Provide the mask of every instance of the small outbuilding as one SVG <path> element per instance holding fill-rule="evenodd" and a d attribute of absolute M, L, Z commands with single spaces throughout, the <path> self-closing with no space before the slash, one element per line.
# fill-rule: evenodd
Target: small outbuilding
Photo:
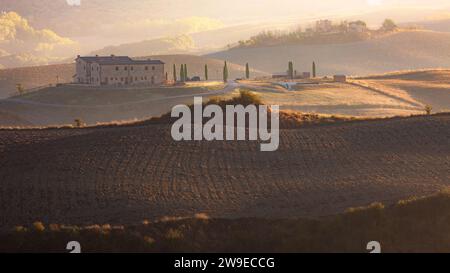
<path fill-rule="evenodd" d="M 347 82 L 347 76 L 345 75 L 334 75 L 333 79 L 334 79 L 335 82 L 345 82 L 343 83 Z"/>
<path fill-rule="evenodd" d="M 303 72 L 302 74 L 302 78 L 305 79 L 310 79 L 311 77 L 311 73 L 309 72 Z"/>

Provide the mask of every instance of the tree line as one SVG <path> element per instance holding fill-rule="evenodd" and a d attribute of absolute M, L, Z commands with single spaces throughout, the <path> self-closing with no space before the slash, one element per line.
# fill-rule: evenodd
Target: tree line
<path fill-rule="evenodd" d="M 328 35 L 332 33 L 336 35 L 345 35 L 352 32 L 350 25 L 352 24 L 361 26 L 365 32 L 389 32 L 394 31 L 399 28 L 392 19 L 385 19 L 379 29 L 373 30 L 368 29 L 367 25 L 364 21 L 360 20 L 352 22 L 342 21 L 337 24 L 330 24 L 328 29 L 325 31 L 317 26 L 304 29 L 299 26 L 293 31 L 263 31 L 247 40 L 242 40 L 238 41 L 237 45 L 228 45 L 229 48 L 237 47 L 238 48 L 246 47 L 265 46 L 284 44 L 291 44 L 307 42 L 317 37 Z"/>
<path fill-rule="evenodd" d="M 172 74 L 173 82 L 185 82 L 190 80 L 189 76 L 188 75 L 188 68 L 187 64 L 181 64 L 180 66 L 179 73 L 178 73 L 176 64 L 173 64 L 173 70 Z M 227 61 L 225 61 L 224 64 L 222 73 L 222 78 L 225 83 L 228 81 L 229 77 L 229 71 Z M 209 79 L 209 71 L 208 64 L 204 64 L 204 78 L 207 82 Z M 250 67 L 248 63 L 246 63 L 245 70 L 245 77 L 246 79 L 250 79 Z M 166 80 L 168 80 L 168 76 L 166 72 Z"/>

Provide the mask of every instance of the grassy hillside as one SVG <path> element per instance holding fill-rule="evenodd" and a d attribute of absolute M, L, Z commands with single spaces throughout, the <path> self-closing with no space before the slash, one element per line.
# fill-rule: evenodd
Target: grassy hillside
<path fill-rule="evenodd" d="M 299 84 L 287 90 L 279 86 L 278 82 L 268 81 L 243 81 L 246 87 L 258 94 L 267 105 L 279 105 L 281 109 L 286 110 L 333 115 L 341 115 L 358 117 L 378 117 L 401 116 L 424 113 L 424 106 L 416 101 L 412 100 L 407 100 L 399 96 L 397 97 L 382 91 L 372 89 L 363 85 L 359 85 L 352 83 L 336 83 L 332 81 L 318 80 L 316 84 Z M 450 98 L 445 102 L 450 104 Z"/>
<path fill-rule="evenodd" d="M 448 234 L 450 227 L 450 195 L 447 190 L 433 196 L 403 200 L 391 206 L 386 207 L 380 203 L 375 203 L 367 207 L 349 209 L 346 213 L 317 220 L 301 219 L 211 219 L 205 214 L 198 214 L 191 218 L 167 217 L 152 221 L 144 220 L 141 224 L 125 225 L 109 225 L 71 226 L 36 222 L 32 225 L 18 226 L 14 230 L 0 234 L 0 252 L 66 252 L 64 246 L 70 241 L 75 240 L 81 243 L 83 252 L 148 252 L 153 253 L 176 252 L 232 252 L 236 253 L 249 252 L 263 253 L 270 252 L 290 253 L 307 252 L 340 252 L 367 253 L 367 243 L 374 240 L 380 241 L 382 253 L 401 252 L 437 252 L 448 253 L 450 249 L 450 240 Z"/>
<path fill-rule="evenodd" d="M 450 33 L 446 33 L 427 31 L 401 31 L 375 39 L 361 42 L 336 44 L 316 45 L 295 45 L 258 48 L 245 48 L 228 50 L 207 55 L 209 57 L 227 60 L 242 65 L 249 61 L 251 67 L 264 71 L 282 72 L 287 70 L 288 61 L 293 61 L 296 70 L 300 72 L 305 71 L 311 71 L 311 62 L 316 61 L 318 75 L 346 74 L 351 75 L 362 75 L 380 73 L 397 70 L 437 67 L 450 67 Z"/>
<path fill-rule="evenodd" d="M 0 111 L 0 121 L 1 127 L 17 127 L 28 126 L 32 126 L 33 124 L 26 120 L 14 114 L 2 111 Z"/>
<path fill-rule="evenodd" d="M 30 122 L 37 126 L 73 124 L 75 119 L 80 119 L 89 125 L 108 122 L 119 121 L 141 120 L 154 116 L 158 116 L 169 111 L 174 106 L 181 103 L 192 103 L 194 95 L 212 95 L 226 87 L 222 82 L 210 82 L 206 83 L 192 83 L 182 87 L 168 87 L 129 89 L 125 88 L 95 88 L 72 86 L 49 87 L 36 92 L 14 97 L 8 99 L 0 100 L 0 108 L 29 122 L 16 125 L 28 126 Z M 0 123 L 0 126 L 10 126 L 8 123 L 4 125 Z"/>
<path fill-rule="evenodd" d="M 418 22 L 411 23 L 408 25 L 413 25 L 425 28 L 426 29 L 434 31 L 446 32 L 450 32 L 450 19 L 446 18 L 448 19 L 433 20 Z"/>
<path fill-rule="evenodd" d="M 268 79 L 241 81 L 225 90 L 223 82 L 217 81 L 191 83 L 183 87 L 176 87 L 137 89 L 84 88 L 67 86 L 51 87 L 32 93 L 0 101 L 0 106 L 3 111 L 15 116 L 17 121 L 13 124 L 25 126 L 31 123 L 37 126 L 72 124 L 77 117 L 90 125 L 110 122 L 138 120 L 165 114 L 175 105 L 179 103 L 191 104 L 193 95 L 222 96 L 231 96 L 237 93 L 237 89 L 249 89 L 259 95 L 266 105 L 280 105 L 282 110 L 333 115 L 339 115 L 368 118 L 377 117 L 405 116 L 425 113 L 426 106 L 431 106 L 433 113 L 450 111 L 450 97 L 449 88 L 450 70 L 420 70 L 418 71 L 406 71 L 349 79 L 349 83 L 336 83 L 331 80 L 321 79 L 312 84 L 301 82 L 288 91 L 275 80 Z M 201 67 L 202 58 L 190 56 L 187 60 L 194 65 L 189 68 L 196 72 L 193 67 Z M 0 126 L 12 126 L 8 119 L 0 119 Z M 166 56 L 158 56 L 170 63 L 177 61 Z M 216 61 L 217 66 L 221 65 L 221 61 Z"/>
<path fill-rule="evenodd" d="M 59 78 L 59 82 L 68 82 L 72 81 L 72 77 L 75 73 L 75 67 L 71 64 L 63 64 L 59 65 L 51 65 L 19 68 L 7 69 L 0 69 L 0 99 L 17 94 L 16 84 L 21 84 L 26 89 L 28 89 L 57 83 L 57 77 Z"/>
<path fill-rule="evenodd" d="M 445 112 L 450 110 L 450 70 L 420 70 L 418 71 L 409 71 L 399 72 L 363 77 L 356 79 L 357 82 L 361 82 L 365 85 L 379 90 L 383 90 L 386 94 L 409 101 L 416 105 L 422 105 L 422 108 L 426 106 L 431 106 L 433 112 Z"/>

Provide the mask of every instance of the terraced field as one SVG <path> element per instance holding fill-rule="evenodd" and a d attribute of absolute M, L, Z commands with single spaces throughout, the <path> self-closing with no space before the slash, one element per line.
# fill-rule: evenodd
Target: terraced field
<path fill-rule="evenodd" d="M 181 216 L 204 212 L 214 217 L 263 217 L 274 218 L 323 216 L 338 213 L 349 207 L 369 204 L 375 201 L 390 203 L 407 197 L 431 194 L 450 184 L 450 114 L 319 125 L 281 131 L 279 151 L 261 154 L 258 142 L 176 142 L 171 139 L 169 126 L 162 124 L 76 129 L 16 130 L 0 130 L 0 228 L 37 221 L 72 224 L 111 223 L 127 224 L 164 216 Z"/>

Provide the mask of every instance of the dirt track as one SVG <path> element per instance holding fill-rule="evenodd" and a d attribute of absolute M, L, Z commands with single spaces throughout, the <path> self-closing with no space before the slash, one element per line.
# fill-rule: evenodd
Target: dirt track
<path fill-rule="evenodd" d="M 403 118 L 308 127 L 281 131 L 279 151 L 261 154 L 258 142 L 173 142 L 167 125 L 152 125 L 87 129 L 22 130 L 0 130 L 0 227 L 29 223 L 38 220 L 50 223 L 82 224 L 97 223 L 131 223 L 162 216 L 189 215 L 200 212 L 222 217 L 312 217 L 333 214 L 352 206 L 366 205 L 377 200 L 388 203 L 414 195 L 430 194 L 450 184 L 450 114 L 438 116 Z"/>

